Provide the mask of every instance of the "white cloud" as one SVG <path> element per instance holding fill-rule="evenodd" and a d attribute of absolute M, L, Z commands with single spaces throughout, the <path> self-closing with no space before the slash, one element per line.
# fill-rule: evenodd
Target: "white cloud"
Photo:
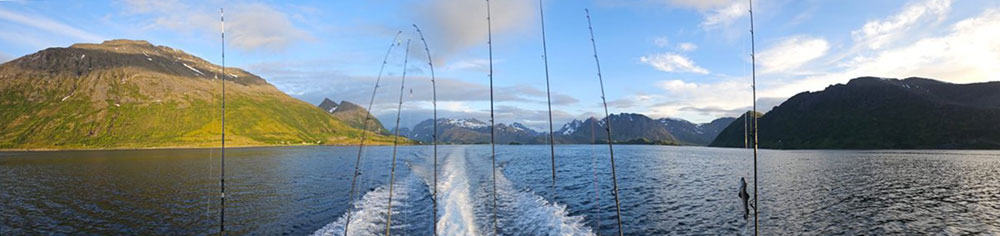
<path fill-rule="evenodd" d="M 260 49 L 261 48 L 274 50 L 278 50 L 286 48 L 295 42 L 313 40 L 313 38 L 310 34 L 303 30 L 296 28 L 289 19 L 287 15 L 267 5 L 260 3 L 250 3 L 252 4 L 236 5 L 233 9 L 233 13 L 230 21 L 227 22 L 227 32 L 232 38 L 231 42 L 237 47 L 248 50 Z"/>
<path fill-rule="evenodd" d="M 879 51 L 872 52 L 873 56 L 856 56 L 840 66 L 840 70 L 821 75 L 788 81 L 782 85 L 765 91 L 765 93 L 777 96 L 788 96 L 804 91 L 815 91 L 835 83 L 843 83 L 852 78 L 863 76 L 872 76 L 902 78 L 914 76 L 927 77 L 955 83 L 968 83 L 1000 80 L 1000 43 L 1000 19 L 1000 9 L 990 9 L 978 16 L 963 20 L 953 25 L 947 35 L 920 39 L 913 43 Z"/>
<path fill-rule="evenodd" d="M 670 46 L 669 41 L 667 37 L 662 37 L 662 36 L 653 39 L 653 43 L 658 47 L 664 48 Z"/>
<path fill-rule="evenodd" d="M 708 74 L 709 71 L 696 65 L 693 61 L 681 55 L 674 53 L 663 53 L 640 57 L 640 61 L 654 67 L 658 70 L 666 72 L 687 72 L 701 74 Z"/>
<path fill-rule="evenodd" d="M 907 6 L 900 12 L 893 16 L 886 19 L 869 21 L 860 29 L 853 31 L 852 34 L 856 42 L 867 44 L 872 49 L 878 49 L 895 40 L 900 38 L 912 29 L 927 29 L 922 24 L 933 20 L 939 22 L 945 19 L 951 7 L 952 0 L 927 0 L 922 2 L 912 3 Z"/>
<path fill-rule="evenodd" d="M 745 1 L 729 1 L 731 2 L 723 7 L 713 9 L 707 12 L 701 26 L 706 29 L 729 25 L 738 20 L 748 15 L 749 4 Z"/>
<path fill-rule="evenodd" d="M 657 83 L 658 87 L 671 92 L 678 93 L 682 93 L 694 89 L 698 89 L 698 84 L 685 82 L 681 80 L 670 80 L 666 81 L 661 81 Z"/>
<path fill-rule="evenodd" d="M 697 49 L 698 48 L 697 45 L 689 42 L 685 42 L 678 45 L 678 48 L 680 51 L 687 52 L 693 51 Z"/>
<path fill-rule="evenodd" d="M 656 98 L 654 104 L 648 107 L 647 115 L 654 117 L 682 117 L 694 122 L 706 122 L 719 117 L 735 116 L 750 108 L 751 101 L 750 78 L 731 78 L 722 81 L 706 83 L 688 82 L 680 80 L 668 80 L 657 82 L 656 86 L 663 90 L 667 93 Z"/>
<path fill-rule="evenodd" d="M 435 61 L 443 60 L 468 48 L 475 45 L 486 45 L 488 33 L 486 16 L 486 1 L 453 0 L 434 0 L 429 2 L 414 3 L 413 9 L 418 9 L 419 19 L 423 28 L 428 35 L 427 39 L 432 41 L 432 47 L 436 50 Z M 537 13 L 536 2 L 529 0 L 508 0 L 506 1 L 491 1 L 492 29 L 494 41 L 501 34 L 524 29 L 529 26 L 537 24 Z"/>
<path fill-rule="evenodd" d="M 487 59 L 469 59 L 467 60 L 461 60 L 447 63 L 443 68 L 444 71 L 452 71 L 471 70 L 483 72 L 488 72 L 489 60 Z M 494 60 L 494 64 L 498 61 Z"/>
<path fill-rule="evenodd" d="M 283 50 L 296 42 L 314 40 L 311 34 L 295 26 L 286 14 L 268 5 L 260 3 L 234 4 L 226 13 L 226 28 L 227 40 L 235 47 L 248 51 L 263 49 L 275 51 Z M 212 35 L 217 35 L 221 26 L 218 16 L 218 9 L 208 8 L 201 5 L 190 5 L 177 1 L 166 0 L 162 1 L 154 0 L 125 0 L 126 11 L 131 14 L 145 14 L 154 17 L 145 28 L 152 29 L 167 29 L 185 33 L 197 32 Z"/>
<path fill-rule="evenodd" d="M 689 9 L 697 11 L 704 16 L 700 25 L 704 29 L 712 29 L 729 25 L 743 17 L 748 16 L 748 4 L 747 0 L 601 0 L 597 3 L 612 6 L 642 6 L 657 5 L 685 9 Z"/>
<path fill-rule="evenodd" d="M 42 16 L 32 15 L 31 16 L 5 10 L 0 7 L 0 19 L 9 21 L 32 27 L 52 33 L 60 35 L 67 36 L 86 42 L 91 42 L 95 43 L 103 41 L 106 38 L 65 24 L 64 24 Z"/>
<path fill-rule="evenodd" d="M 691 8 L 699 10 L 708 10 L 714 8 L 722 7 L 727 5 L 734 1 L 731 0 L 666 0 L 669 4 L 680 7 Z"/>
<path fill-rule="evenodd" d="M 830 47 L 827 40 L 805 36 L 794 36 L 785 39 L 779 42 L 775 45 L 759 53 L 757 58 L 761 67 L 763 68 L 762 73 L 790 72 L 790 71 L 798 68 L 804 64 L 825 55 Z"/>
<path fill-rule="evenodd" d="M 731 24 L 741 18 L 748 15 L 748 4 L 746 0 L 647 0 L 643 1 L 625 0 L 618 0 L 616 1 L 608 0 L 605 2 L 623 5 L 630 5 L 638 2 L 642 2 L 663 5 L 680 8 L 696 10 L 702 14 L 704 18 L 701 23 L 701 27 L 705 29 L 710 29 Z"/>

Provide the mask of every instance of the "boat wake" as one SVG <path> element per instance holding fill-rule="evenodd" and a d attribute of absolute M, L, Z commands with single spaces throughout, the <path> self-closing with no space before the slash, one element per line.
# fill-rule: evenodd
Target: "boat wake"
<path fill-rule="evenodd" d="M 359 200 L 353 203 L 351 218 L 348 235 L 380 235 L 385 233 L 385 228 L 387 213 L 389 192 L 386 184 L 368 192 Z M 393 205 L 392 209 L 393 219 L 391 229 L 395 231 L 409 226 L 400 217 L 402 212 L 407 210 L 410 196 L 415 190 L 411 187 L 415 181 L 410 177 L 396 183 L 396 190 L 393 194 Z M 343 235 L 346 218 L 346 213 L 335 221 L 314 232 L 314 236 L 322 235 L 324 236 Z"/>
<path fill-rule="evenodd" d="M 492 192 L 489 171 L 470 171 L 465 150 L 455 150 L 444 157 L 439 168 L 438 201 L 438 218 L 435 222 L 439 235 L 485 235 L 492 234 Z M 497 173 L 498 221 L 501 234 L 510 235 L 594 235 L 591 229 L 584 224 L 585 220 L 583 216 L 571 216 L 565 205 L 550 202 L 528 189 L 518 189 L 498 168 Z M 430 201 L 422 201 L 430 198 L 433 184 L 429 162 L 407 163 L 412 172 L 396 185 L 398 190 L 393 197 L 393 232 L 409 234 L 404 228 L 413 228 L 406 224 L 425 224 L 412 221 L 425 222 L 426 218 L 414 217 L 407 218 L 397 217 L 401 212 L 412 211 L 428 211 L 431 207 L 405 206 L 405 204 L 430 204 Z M 375 235 L 384 234 L 388 192 L 387 186 L 382 186 L 366 193 L 362 198 L 354 203 L 348 235 Z M 313 235 L 343 235 L 346 218 L 346 214 L 335 221 L 316 231 Z"/>
<path fill-rule="evenodd" d="M 438 214 L 440 217 L 436 222 L 439 235 L 475 235 L 479 234 L 479 227 L 477 227 L 474 203 L 470 194 L 472 190 L 466 170 L 466 159 L 462 152 L 454 152 L 447 156 L 441 177 L 442 180 L 438 187 L 440 192 Z"/>
<path fill-rule="evenodd" d="M 594 235 L 591 229 L 585 225 L 583 216 L 570 216 L 565 205 L 550 202 L 530 190 L 518 190 L 503 173 L 502 169 L 497 169 L 498 210 L 504 217 L 500 219 L 500 226 L 507 232 L 518 235 Z"/>

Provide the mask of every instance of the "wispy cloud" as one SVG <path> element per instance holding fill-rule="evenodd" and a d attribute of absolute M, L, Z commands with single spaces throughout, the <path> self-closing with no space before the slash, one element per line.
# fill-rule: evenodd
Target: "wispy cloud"
<path fill-rule="evenodd" d="M 47 17 L 36 15 L 28 15 L 10 11 L 0 8 L 0 19 L 13 22 L 45 31 L 58 35 L 67 36 L 86 42 L 102 42 L 105 38 L 96 34 L 85 31 L 68 25 L 51 19 Z"/>
<path fill-rule="evenodd" d="M 838 54 L 830 55 L 831 43 L 821 37 L 806 35 L 788 36 L 758 53 L 758 62 L 762 72 L 768 75 L 768 79 L 758 82 L 758 109 L 765 111 L 794 95 L 804 91 L 814 91 L 861 76 L 876 76 L 901 78 L 913 76 L 928 77 L 956 83 L 982 82 L 1000 79 L 1000 41 L 994 39 L 1000 38 L 1000 9 L 986 9 L 979 15 L 963 19 L 944 29 L 937 28 L 938 24 L 945 21 L 950 8 L 951 0 L 920 0 L 905 5 L 896 14 L 880 19 L 870 20 L 851 32 L 853 45 L 845 46 L 852 49 Z M 749 108 L 750 93 L 749 78 L 718 78 L 715 82 L 702 82 L 673 79 L 654 83 L 664 94 L 655 96 L 649 103 L 655 104 L 644 108 L 649 116 L 680 116 L 695 120 L 726 115 L 738 115 L 741 111 Z M 690 60 L 676 53 L 666 53 L 659 57 L 647 56 L 643 61 L 663 71 L 676 72 L 695 65 Z M 625 97 L 618 103 L 633 107 L 643 107 L 635 98 Z M 707 4 L 694 9 L 722 9 L 717 5 Z M 945 32 L 937 36 L 928 36 L 930 32 Z M 805 67 L 816 71 L 805 71 Z"/>
<path fill-rule="evenodd" d="M 792 70 L 797 69 L 804 64 L 825 55 L 830 47 L 828 42 L 823 39 L 806 36 L 793 36 L 782 40 L 773 46 L 760 52 L 758 55 L 760 66 L 763 67 L 762 73 L 770 73 L 789 72 Z"/>
<path fill-rule="evenodd" d="M 749 3 L 745 0 L 603 0 L 598 3 L 614 6 L 629 6 L 638 4 L 647 5 L 658 5 L 676 8 L 695 10 L 701 13 L 703 18 L 700 26 L 704 29 L 713 29 L 729 25 L 742 18 L 748 15 L 748 9 Z"/>
<path fill-rule="evenodd" d="M 640 62 L 647 64 L 658 70 L 666 72 L 687 72 L 701 74 L 708 74 L 709 71 L 696 65 L 693 61 L 686 57 L 675 53 L 662 53 L 639 57 Z"/>
<path fill-rule="evenodd" d="M 814 91 L 825 87 L 830 84 L 845 82 L 849 79 L 861 76 L 876 76 L 901 78 L 913 76 L 928 77 L 958 83 L 982 82 L 1000 79 L 1000 51 L 1000 28 L 1000 9 L 988 9 L 978 16 L 962 20 L 950 26 L 949 32 L 945 35 L 937 37 L 926 37 L 909 44 L 895 46 L 891 48 L 854 55 L 846 62 L 839 65 L 836 69 L 824 74 L 786 81 L 780 86 L 770 89 L 767 93 L 782 96 L 788 96 L 803 91 Z"/>
<path fill-rule="evenodd" d="M 280 89 L 301 99 L 311 102 L 320 102 L 325 96 L 333 99 L 353 101 L 367 101 L 370 95 L 376 79 L 374 76 L 358 76 L 345 74 L 337 71 L 321 70 L 315 70 L 297 67 L 283 63 L 260 63 L 251 65 L 248 69 L 264 76 L 273 84 Z M 451 78 L 437 77 L 437 98 L 439 102 L 476 102 L 489 101 L 489 87 L 480 83 L 473 83 Z M 496 101 L 541 104 L 545 102 L 546 91 L 528 85 L 496 86 L 494 92 Z M 407 91 L 408 100 L 417 101 L 431 101 L 432 95 L 430 77 L 419 75 L 408 75 L 406 86 L 412 88 L 413 92 Z M 379 93 L 383 95 L 393 92 L 384 88 L 399 88 L 399 74 L 395 72 L 386 72 L 382 79 Z M 553 105 L 572 105 L 580 101 L 566 94 L 556 92 L 552 94 Z M 379 96 L 375 103 L 394 104 L 398 96 Z"/>
<path fill-rule="evenodd" d="M 721 7 L 717 7 L 710 10 L 706 13 L 703 21 L 701 24 L 702 27 L 708 29 L 729 25 L 746 16 L 749 14 L 749 3 L 745 1 L 734 0 Z"/>
<path fill-rule="evenodd" d="M 287 14 L 269 5 L 261 3 L 239 3 L 229 8 L 226 15 L 226 32 L 232 45 L 240 49 L 249 51 L 262 49 L 273 51 L 283 50 L 297 42 L 314 40 L 313 36 L 306 31 L 294 25 Z M 218 34 L 221 26 L 218 18 L 218 9 L 211 9 L 198 5 L 190 5 L 176 0 L 125 0 L 126 12 L 130 14 L 140 14 L 152 17 L 151 21 L 146 25 L 146 29 L 165 29 L 185 33 L 193 33 Z"/>
<path fill-rule="evenodd" d="M 442 68 L 446 71 L 451 71 L 472 70 L 482 72 L 488 72 L 489 60 L 485 59 L 468 59 L 466 60 L 461 60 L 457 61 L 449 62 Z M 493 63 L 497 63 L 496 59 Z"/>
<path fill-rule="evenodd" d="M 951 7 L 951 0 L 926 0 L 924 1 L 911 3 L 900 12 L 888 18 L 870 21 L 865 24 L 861 29 L 856 30 L 851 33 L 855 41 L 866 45 L 872 49 L 878 49 L 895 40 L 900 38 L 910 31 L 916 29 L 926 29 L 926 23 L 937 22 L 943 21 L 946 17 Z"/>
<path fill-rule="evenodd" d="M 670 46 L 670 42 L 668 38 L 664 36 L 660 36 L 653 39 L 652 41 L 654 45 L 661 48 L 665 48 Z"/>
<path fill-rule="evenodd" d="M 487 40 L 488 31 L 486 19 L 487 15 L 485 1 L 454 0 L 434 0 L 429 2 L 414 3 L 411 8 L 417 9 L 418 20 L 428 34 L 428 40 L 432 41 L 433 47 L 440 53 L 435 53 L 435 62 L 444 62 L 445 59 L 463 51 L 474 45 L 483 45 Z M 501 34 L 525 29 L 537 20 L 536 2 L 529 0 L 509 0 L 507 1 L 491 1 L 492 27 L 494 39 Z"/>
<path fill-rule="evenodd" d="M 665 93 L 659 102 L 650 107 L 650 115 L 661 117 L 696 117 L 707 118 L 733 115 L 729 113 L 707 113 L 701 112 L 697 113 L 691 112 L 693 108 L 710 108 L 734 110 L 741 109 L 749 104 L 751 99 L 749 80 L 741 78 L 734 78 L 716 82 L 704 83 L 688 82 L 680 80 L 667 80 L 656 83 Z"/>
<path fill-rule="evenodd" d="M 684 42 L 677 45 L 678 50 L 682 51 L 683 52 L 690 52 L 695 50 L 699 47 L 696 44 L 688 42 Z"/>
<path fill-rule="evenodd" d="M 662 1 L 676 6 L 696 9 L 699 10 L 708 10 L 712 9 L 726 6 L 731 4 L 732 0 L 668 0 Z"/>

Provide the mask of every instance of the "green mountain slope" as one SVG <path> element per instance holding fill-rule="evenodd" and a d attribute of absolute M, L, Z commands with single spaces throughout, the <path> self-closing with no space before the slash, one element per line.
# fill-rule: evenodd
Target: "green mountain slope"
<path fill-rule="evenodd" d="M 67 48 L 49 48 L 0 65 L 0 149 L 123 148 L 218 146 L 221 127 L 221 86 L 218 66 L 178 50 L 162 46 L 154 46 L 144 41 L 114 40 L 98 44 L 77 44 Z M 226 132 L 227 146 L 356 143 L 360 130 L 349 127 L 315 106 L 286 95 L 259 77 L 237 68 L 226 68 Z M 386 142 L 389 137 L 376 135 L 373 142 Z"/>

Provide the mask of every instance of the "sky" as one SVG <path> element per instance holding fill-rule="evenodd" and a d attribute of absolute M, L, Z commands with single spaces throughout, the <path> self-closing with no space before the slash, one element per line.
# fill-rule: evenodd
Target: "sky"
<path fill-rule="evenodd" d="M 260 76 L 289 95 L 317 105 L 324 98 L 367 105 L 376 79 L 381 80 L 372 111 L 389 127 L 393 128 L 402 77 L 405 70 L 401 124 L 405 128 L 432 117 L 431 61 L 436 79 L 439 117 L 490 119 L 489 64 L 486 1 L 466 0 L 269 1 L 165 0 L 60 1 L 0 1 L 0 61 L 6 61 L 50 47 L 66 47 L 76 43 L 96 43 L 111 39 L 138 39 L 183 50 L 217 64 L 221 63 L 219 8 L 225 8 L 226 65 L 243 68 Z M 751 108 L 751 37 L 747 0 L 542 0 L 492 0 L 492 64 L 496 122 L 519 122 L 542 131 L 549 127 L 539 5 L 543 8 L 553 115 L 556 129 L 569 120 L 603 116 L 601 93 L 584 9 L 589 9 L 610 113 L 639 113 L 655 118 L 679 118 L 702 124 L 720 117 L 735 116 Z M 765 111 L 798 93 L 818 90 L 862 76 L 895 78 L 924 77 L 955 83 L 969 83 L 1000 80 L 1000 0 L 890 0 L 868 1 L 801 0 L 754 0 L 754 16 L 758 110 Z M 431 57 L 412 24 L 422 28 Z M 385 64 L 381 78 L 378 73 L 385 57 Z"/>

